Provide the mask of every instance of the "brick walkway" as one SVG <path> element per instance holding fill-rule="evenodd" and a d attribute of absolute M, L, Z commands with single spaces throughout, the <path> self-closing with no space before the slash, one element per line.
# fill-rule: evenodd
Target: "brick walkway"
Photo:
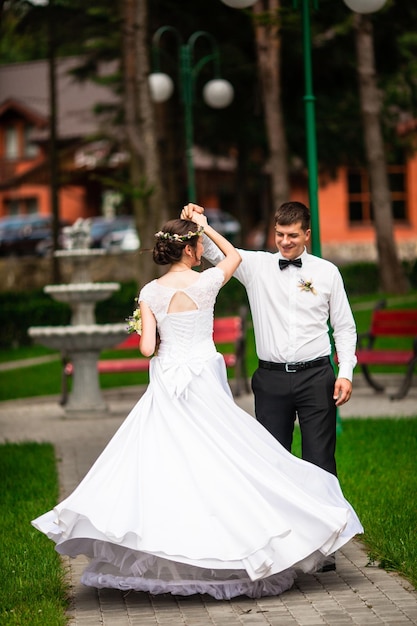
<path fill-rule="evenodd" d="M 342 626 L 350 624 L 369 626 L 384 624 L 390 626 L 417 624 L 417 593 L 410 584 L 399 576 L 389 573 L 368 562 L 367 554 L 359 541 L 353 541 L 337 554 L 337 571 L 312 575 L 300 575 L 291 590 L 279 596 L 254 600 L 244 597 L 226 601 L 217 601 L 207 596 L 175 597 L 168 595 L 154 596 L 144 593 L 92 589 L 82 586 L 79 582 L 81 572 L 87 561 L 82 557 L 64 560 L 71 583 L 72 595 L 70 614 L 72 626 L 258 626 Z M 139 397 L 140 388 L 104 392 L 110 408 L 110 415 L 97 419 L 63 419 L 63 412 L 58 403 L 58 397 L 33 399 L 0 403 L 0 438 L 4 441 L 49 441 L 56 445 L 62 496 L 66 495 L 78 484 Z M 355 386 L 355 399 L 341 412 L 342 416 L 381 415 L 400 415 L 417 415 L 417 390 L 413 387 L 407 400 L 392 403 L 360 386 Z M 246 396 L 237 400 L 247 411 L 252 412 L 252 397 Z"/>

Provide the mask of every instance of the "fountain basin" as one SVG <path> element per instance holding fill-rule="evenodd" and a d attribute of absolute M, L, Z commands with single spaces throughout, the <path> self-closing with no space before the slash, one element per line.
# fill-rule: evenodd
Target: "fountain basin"
<path fill-rule="evenodd" d="M 30 327 L 28 331 L 29 336 L 41 344 L 51 348 L 60 350 L 67 354 L 76 351 L 99 350 L 112 347 L 116 345 L 126 338 L 127 334 L 126 324 L 93 324 L 37 327 Z"/>
<path fill-rule="evenodd" d="M 61 350 L 64 360 L 70 361 L 73 366 L 72 389 L 65 407 L 65 415 L 69 417 L 83 418 L 95 416 L 99 417 L 108 413 L 108 407 L 101 392 L 97 363 L 102 349 L 113 347 L 126 338 L 127 332 L 125 324 L 83 324 L 85 325 L 68 326 L 30 327 L 28 333 L 36 342 L 51 348 Z"/>
<path fill-rule="evenodd" d="M 106 254 L 106 250 L 99 248 L 71 248 L 69 249 L 60 249 L 55 251 L 54 254 L 57 257 L 65 258 L 69 258 L 72 260 L 79 258 L 83 260 L 87 257 L 102 256 Z"/>
<path fill-rule="evenodd" d="M 97 302 L 107 299 L 116 291 L 120 289 L 120 283 L 96 283 L 88 282 L 86 283 L 77 283 L 54 285 L 49 285 L 44 288 L 45 293 L 50 294 L 54 300 L 62 302 L 70 305 L 72 310 L 72 315 L 71 324 L 76 326 L 83 325 L 95 325 L 95 306 Z"/>
<path fill-rule="evenodd" d="M 66 303 L 93 302 L 97 302 L 106 299 L 111 296 L 112 293 L 120 289 L 120 283 L 93 283 L 88 283 L 49 285 L 45 286 L 44 292 L 52 295 L 55 300 Z"/>

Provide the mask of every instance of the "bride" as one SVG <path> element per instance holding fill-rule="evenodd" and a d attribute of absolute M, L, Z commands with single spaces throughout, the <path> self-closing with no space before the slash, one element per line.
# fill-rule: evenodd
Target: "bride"
<path fill-rule="evenodd" d="M 297 571 L 314 572 L 330 555 L 363 530 L 355 512 L 343 496 L 337 477 L 288 453 L 254 418 L 235 405 L 227 380 L 223 356 L 217 352 L 212 338 L 215 300 L 219 289 L 229 280 L 241 261 L 237 250 L 208 224 L 204 214 L 193 213 L 192 220 L 171 219 L 155 236 L 154 262 L 169 267 L 165 275 L 143 286 L 138 298 L 142 323 L 140 349 L 144 356 L 151 356 L 149 387 L 74 492 L 54 508 L 31 522 L 56 543 L 57 552 L 74 557 L 83 553 L 91 559 L 80 580 L 89 586 L 185 595 L 204 592 L 220 600 L 242 595 L 257 597 L 280 594 L 292 586 Z M 226 256 L 217 266 L 197 273 L 193 268 L 201 265 L 203 231 Z"/>

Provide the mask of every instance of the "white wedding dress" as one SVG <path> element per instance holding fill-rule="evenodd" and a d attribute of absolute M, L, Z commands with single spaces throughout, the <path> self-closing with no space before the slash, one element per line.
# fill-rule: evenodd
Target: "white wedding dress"
<path fill-rule="evenodd" d="M 184 291 L 195 303 L 196 310 L 168 314 L 169 303 L 176 291 L 153 281 L 142 289 L 140 299 L 146 301 L 156 316 L 161 342 L 158 353 L 150 362 L 150 382 L 146 391 L 75 491 L 55 508 L 31 523 L 55 542 L 58 552 L 72 556 L 84 554 L 92 558 L 82 576 L 82 583 L 91 586 L 183 595 L 207 593 L 220 600 L 244 594 L 253 597 L 279 594 L 291 587 L 297 570 L 312 571 L 330 554 L 342 546 L 363 529 L 353 509 L 343 496 L 337 478 L 325 471 L 290 454 L 252 417 L 234 403 L 228 383 L 223 358 L 216 350 L 212 339 L 213 307 L 224 276 L 219 268 L 211 268 L 197 275 L 196 282 Z"/>

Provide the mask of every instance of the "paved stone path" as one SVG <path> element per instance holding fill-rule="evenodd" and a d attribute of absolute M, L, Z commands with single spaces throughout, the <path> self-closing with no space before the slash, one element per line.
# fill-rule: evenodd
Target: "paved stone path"
<path fill-rule="evenodd" d="M 280 596 L 254 600 L 242 597 L 227 601 L 217 601 L 207 596 L 176 597 L 168 595 L 154 596 L 144 593 L 92 589 L 82 586 L 79 581 L 81 572 L 87 561 L 82 557 L 64 560 L 71 585 L 70 625 L 75 626 L 312 626 L 378 625 L 399 626 L 417 624 L 417 592 L 407 581 L 368 562 L 368 557 L 360 542 L 353 540 L 337 554 L 337 571 L 312 575 L 300 575 L 292 589 Z M 142 387 L 104 392 L 111 412 L 103 418 L 77 419 L 65 418 L 57 396 L 0 403 L 0 441 L 50 441 L 56 446 L 62 498 L 77 485 L 121 423 L 140 395 Z M 355 386 L 354 398 L 341 411 L 341 417 L 402 415 L 407 416 L 417 415 L 417 389 L 413 387 L 408 398 L 401 401 L 391 402 L 384 396 L 374 394 L 360 384 Z M 238 403 L 249 412 L 253 412 L 252 396 L 237 398 Z"/>

